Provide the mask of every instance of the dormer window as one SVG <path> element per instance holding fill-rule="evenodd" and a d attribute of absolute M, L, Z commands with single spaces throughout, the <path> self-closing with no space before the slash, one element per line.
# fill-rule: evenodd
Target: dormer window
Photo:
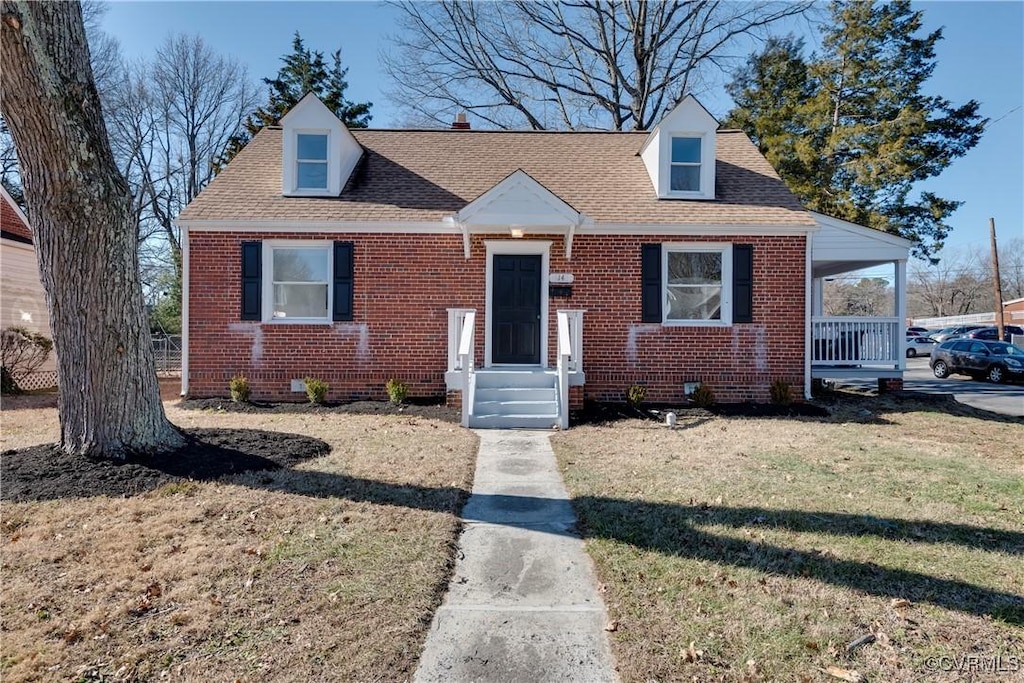
<path fill-rule="evenodd" d="M 329 134 L 325 133 L 298 133 L 296 144 L 296 190 L 316 190 L 325 191 L 328 187 L 328 146 Z"/>
<path fill-rule="evenodd" d="M 362 154 L 362 148 L 352 134 L 327 106 L 312 93 L 308 93 L 280 121 L 282 132 L 282 157 L 281 166 L 282 194 L 286 196 L 309 197 L 339 197 Z"/>
<path fill-rule="evenodd" d="M 673 137 L 671 141 L 670 191 L 701 192 L 701 137 Z"/>
<path fill-rule="evenodd" d="M 653 129 L 641 146 L 640 155 L 652 182 L 654 191 L 659 199 L 674 200 L 715 200 L 716 176 L 716 134 L 719 124 L 696 99 L 688 95 L 663 119 Z"/>

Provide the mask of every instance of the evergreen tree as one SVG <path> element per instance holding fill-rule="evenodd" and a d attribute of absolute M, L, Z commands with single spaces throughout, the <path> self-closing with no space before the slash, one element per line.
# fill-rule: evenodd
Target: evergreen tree
<path fill-rule="evenodd" d="M 887 4 L 835 1 L 830 5 L 831 21 L 825 34 L 821 54 L 804 59 L 802 43 L 791 38 L 769 41 L 761 54 L 752 55 L 727 88 L 736 105 L 726 122 L 747 131 L 807 208 L 913 239 L 916 255 L 931 257 L 940 249 L 950 228 L 945 222 L 961 203 L 924 192 L 912 196 L 914 183 L 940 174 L 947 166 L 978 143 L 988 120 L 978 115 L 979 102 L 972 100 L 958 107 L 943 97 L 923 94 L 922 87 L 935 68 L 935 45 L 942 37 L 941 29 L 921 36 L 922 12 L 912 10 L 909 0 L 896 0 Z"/>
<path fill-rule="evenodd" d="M 309 50 L 297 31 L 293 38 L 292 52 L 280 58 L 283 64 L 276 77 L 262 79 L 269 89 L 268 102 L 248 116 L 242 131 L 231 139 L 217 163 L 218 171 L 232 158 L 264 127 L 278 124 L 282 117 L 309 92 L 316 94 L 335 115 L 349 128 L 366 128 L 372 117 L 370 113 L 371 102 L 353 103 L 344 96 L 349 83 L 345 79 L 349 69 L 341 67 L 341 49 L 331 53 L 331 66 L 326 64 L 322 51 Z"/>

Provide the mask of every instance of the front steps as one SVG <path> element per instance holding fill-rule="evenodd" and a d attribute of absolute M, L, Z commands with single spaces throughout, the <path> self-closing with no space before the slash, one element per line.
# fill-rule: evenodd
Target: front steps
<path fill-rule="evenodd" d="M 547 430 L 557 426 L 560 418 L 559 413 L 556 371 L 539 369 L 497 369 L 478 370 L 475 374 L 475 393 L 473 409 L 468 425 L 473 428 L 492 429 L 528 429 Z"/>

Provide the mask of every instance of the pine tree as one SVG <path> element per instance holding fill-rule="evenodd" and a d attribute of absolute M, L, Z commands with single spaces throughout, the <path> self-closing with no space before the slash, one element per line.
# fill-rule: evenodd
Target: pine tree
<path fill-rule="evenodd" d="M 264 78 L 263 82 L 269 87 L 268 102 L 248 116 L 243 131 L 231 138 L 225 151 L 217 161 L 218 170 L 222 168 L 264 127 L 278 124 L 282 117 L 309 92 L 316 94 L 335 115 L 349 128 L 366 128 L 372 117 L 370 110 L 372 103 L 353 103 L 344 96 L 349 83 L 345 80 L 348 69 L 341 66 L 341 49 L 331 53 L 331 67 L 327 66 L 322 52 L 308 49 L 297 31 L 293 38 L 292 52 L 281 58 L 283 65 L 275 78 Z"/>
<path fill-rule="evenodd" d="M 917 255 L 930 258 L 940 249 L 950 229 L 945 220 L 962 204 L 928 192 L 912 193 L 915 183 L 935 176 L 978 143 L 988 120 L 978 115 L 979 102 L 972 100 L 958 107 L 943 97 L 924 94 L 921 89 L 935 68 L 935 45 L 942 37 L 941 29 L 921 36 L 922 12 L 912 10 L 908 0 L 879 5 L 871 2 L 832 2 L 821 53 L 804 60 L 802 43 L 792 39 L 770 40 L 762 54 L 752 55 L 727 88 L 736 104 L 726 123 L 743 128 L 778 169 L 782 177 L 807 208 L 913 239 Z"/>

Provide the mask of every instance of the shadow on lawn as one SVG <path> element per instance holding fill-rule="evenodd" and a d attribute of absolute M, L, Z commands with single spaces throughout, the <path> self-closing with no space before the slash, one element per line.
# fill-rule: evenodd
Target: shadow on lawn
<path fill-rule="evenodd" d="M 580 521 L 578 528 L 583 537 L 609 539 L 666 554 L 755 569 L 768 574 L 809 578 L 875 595 L 928 603 L 971 614 L 988 615 L 1014 625 L 1024 625 L 1024 596 L 993 590 L 955 579 L 939 578 L 913 571 L 883 567 L 876 563 L 846 560 L 824 551 L 806 551 L 709 533 L 697 527 L 717 524 L 741 528 L 765 528 L 853 537 L 873 537 L 913 544 L 949 544 L 1024 557 L 1024 533 L 949 523 L 824 512 L 659 503 L 585 496 L 571 502 Z M 250 483 L 268 489 L 321 497 L 342 497 L 357 501 L 450 512 L 469 495 L 460 488 L 407 486 L 324 473 L 292 470 L 268 475 Z M 475 514 L 472 521 L 517 526 L 527 524 L 531 513 L 565 502 L 540 497 L 473 494 Z M 544 527 L 552 533 L 574 533 L 570 528 Z"/>
<path fill-rule="evenodd" d="M 873 537 L 910 544 L 949 544 L 1024 557 L 1024 533 L 961 524 L 825 512 L 662 503 L 585 496 L 572 501 L 584 538 L 603 538 L 670 555 L 706 560 L 723 566 L 746 567 L 774 575 L 804 577 L 874 595 L 908 599 L 977 615 L 990 615 L 1013 625 L 1024 626 L 1024 596 L 1001 592 L 962 581 L 839 558 L 826 551 L 807 551 L 709 533 L 699 527 L 722 525 L 738 528 L 763 528 L 851 537 Z M 96 495 L 134 495 L 184 478 L 219 479 L 258 489 L 458 514 L 470 494 L 459 487 L 430 487 L 364 479 L 336 473 L 293 469 L 295 462 L 326 453 L 327 444 L 307 437 L 246 430 L 193 430 L 191 448 L 161 462 L 117 464 L 95 463 L 95 470 L 83 467 L 81 459 L 67 459 L 51 446 L 3 453 L 3 501 L 71 499 Z M 559 510 L 562 520 L 569 511 L 567 502 L 544 497 L 474 494 L 474 521 L 517 526 L 536 520 L 538 511 Z M 575 533 L 564 524 L 543 527 L 552 533 Z M 27 469 L 19 472 L 24 490 L 11 479 L 20 465 Z M 237 432 L 246 432 L 250 441 L 241 444 Z M 39 489 L 47 481 L 57 488 Z M 289 447 L 282 448 L 282 435 Z"/>

